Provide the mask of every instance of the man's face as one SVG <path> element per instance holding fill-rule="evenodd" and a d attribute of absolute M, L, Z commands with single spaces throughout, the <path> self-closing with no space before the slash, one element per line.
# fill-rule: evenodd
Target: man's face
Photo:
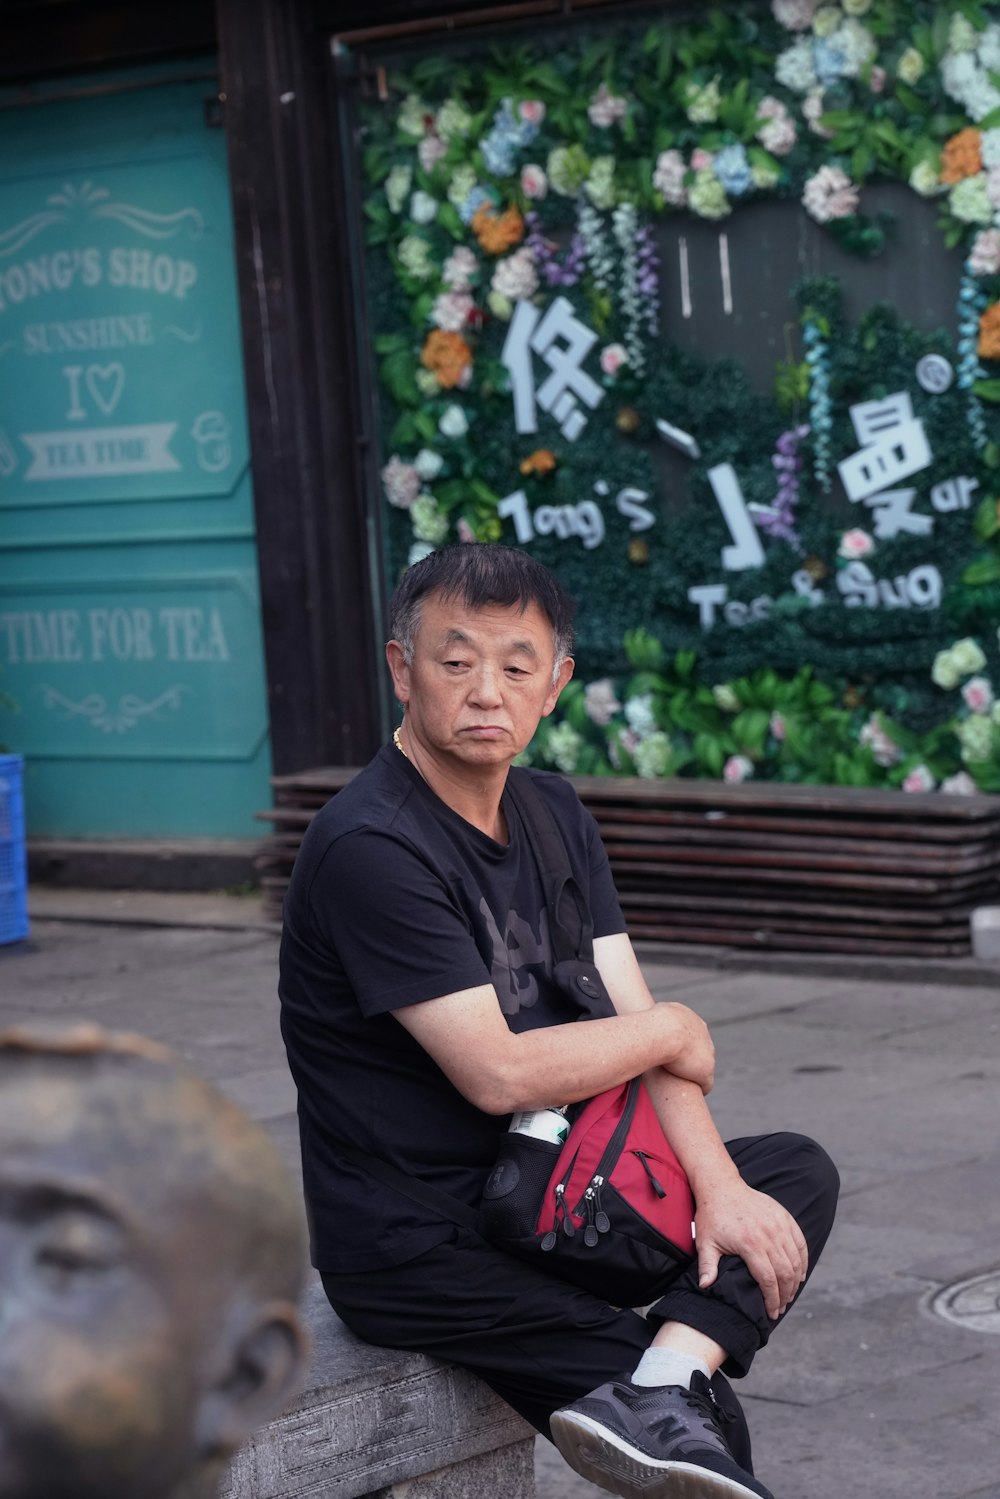
<path fill-rule="evenodd" d="M 477 610 L 435 594 L 424 599 L 411 664 L 404 663 L 400 647 L 392 641 L 387 651 L 397 696 L 406 708 L 407 734 L 438 759 L 473 766 L 507 765 L 528 745 L 541 717 L 551 713 L 562 688 L 572 675 L 573 661 L 565 659 L 553 684 L 555 653 L 552 623 L 536 603 L 527 608 L 490 606 Z"/>
<path fill-rule="evenodd" d="M 78 1080 L 31 1070 L 19 1079 L 7 1071 L 0 1086 L 0 1494 L 11 1499 L 165 1499 L 195 1464 L 193 1432 L 197 1399 L 193 1334 L 176 1284 L 184 1268 L 169 1262 L 179 1246 L 165 1201 L 155 1184 L 158 1163 L 146 1161 L 144 1182 L 139 1150 L 128 1151 L 113 1104 L 102 1112 Z"/>

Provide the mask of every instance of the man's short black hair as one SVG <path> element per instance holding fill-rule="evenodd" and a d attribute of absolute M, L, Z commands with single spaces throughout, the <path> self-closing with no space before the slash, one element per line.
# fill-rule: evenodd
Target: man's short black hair
<path fill-rule="evenodd" d="M 573 651 L 573 601 L 553 573 L 522 550 L 497 543 L 455 543 L 435 551 L 406 570 L 393 593 L 389 609 L 390 638 L 401 643 L 405 658 L 410 661 L 423 598 L 433 594 L 460 600 L 467 608 L 476 609 L 492 605 L 504 607 L 518 606 L 522 612 L 535 603 L 549 619 L 553 629 L 557 664 Z"/>

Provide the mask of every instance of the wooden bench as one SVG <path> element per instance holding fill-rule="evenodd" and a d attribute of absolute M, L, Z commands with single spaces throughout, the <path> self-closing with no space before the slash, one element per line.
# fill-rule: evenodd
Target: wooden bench
<path fill-rule="evenodd" d="M 1000 901 L 1000 796 L 962 796 L 754 782 L 732 785 L 698 780 L 577 777 L 571 781 L 600 826 L 631 935 L 636 939 L 778 950 L 909 956 L 965 956 L 971 951 L 970 916 L 974 909 Z M 301 837 L 315 811 L 358 773 L 354 768 L 333 768 L 274 778 L 274 808 L 258 815 L 274 825 L 259 860 L 268 915 L 277 916 Z"/>

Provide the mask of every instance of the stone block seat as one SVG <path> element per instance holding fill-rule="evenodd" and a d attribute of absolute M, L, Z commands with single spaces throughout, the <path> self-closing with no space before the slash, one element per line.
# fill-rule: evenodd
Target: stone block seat
<path fill-rule="evenodd" d="M 510 1499 L 534 1499 L 534 1429 L 484 1384 L 467 1373 L 421 1355 L 371 1346 L 359 1340 L 337 1319 L 318 1284 L 310 1287 L 302 1305 L 313 1343 L 310 1365 L 301 1393 L 284 1415 L 261 1429 L 235 1459 L 223 1484 L 221 1499 L 441 1499 L 480 1499 L 488 1494 Z"/>

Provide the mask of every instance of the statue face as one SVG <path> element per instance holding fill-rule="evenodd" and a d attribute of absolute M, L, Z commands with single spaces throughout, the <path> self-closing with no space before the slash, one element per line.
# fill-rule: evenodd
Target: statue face
<path fill-rule="evenodd" d="M 162 1162 L 141 1151 L 142 1128 L 131 1142 L 110 1088 L 32 1067 L 19 1077 L 8 1071 L 0 1083 L 0 1493 L 7 1499 L 160 1499 L 170 1495 L 196 1462 L 194 1433 L 202 1368 L 196 1300 L 185 1291 L 184 1241 L 197 1235 L 196 1212 L 182 1207 L 162 1179 Z"/>

